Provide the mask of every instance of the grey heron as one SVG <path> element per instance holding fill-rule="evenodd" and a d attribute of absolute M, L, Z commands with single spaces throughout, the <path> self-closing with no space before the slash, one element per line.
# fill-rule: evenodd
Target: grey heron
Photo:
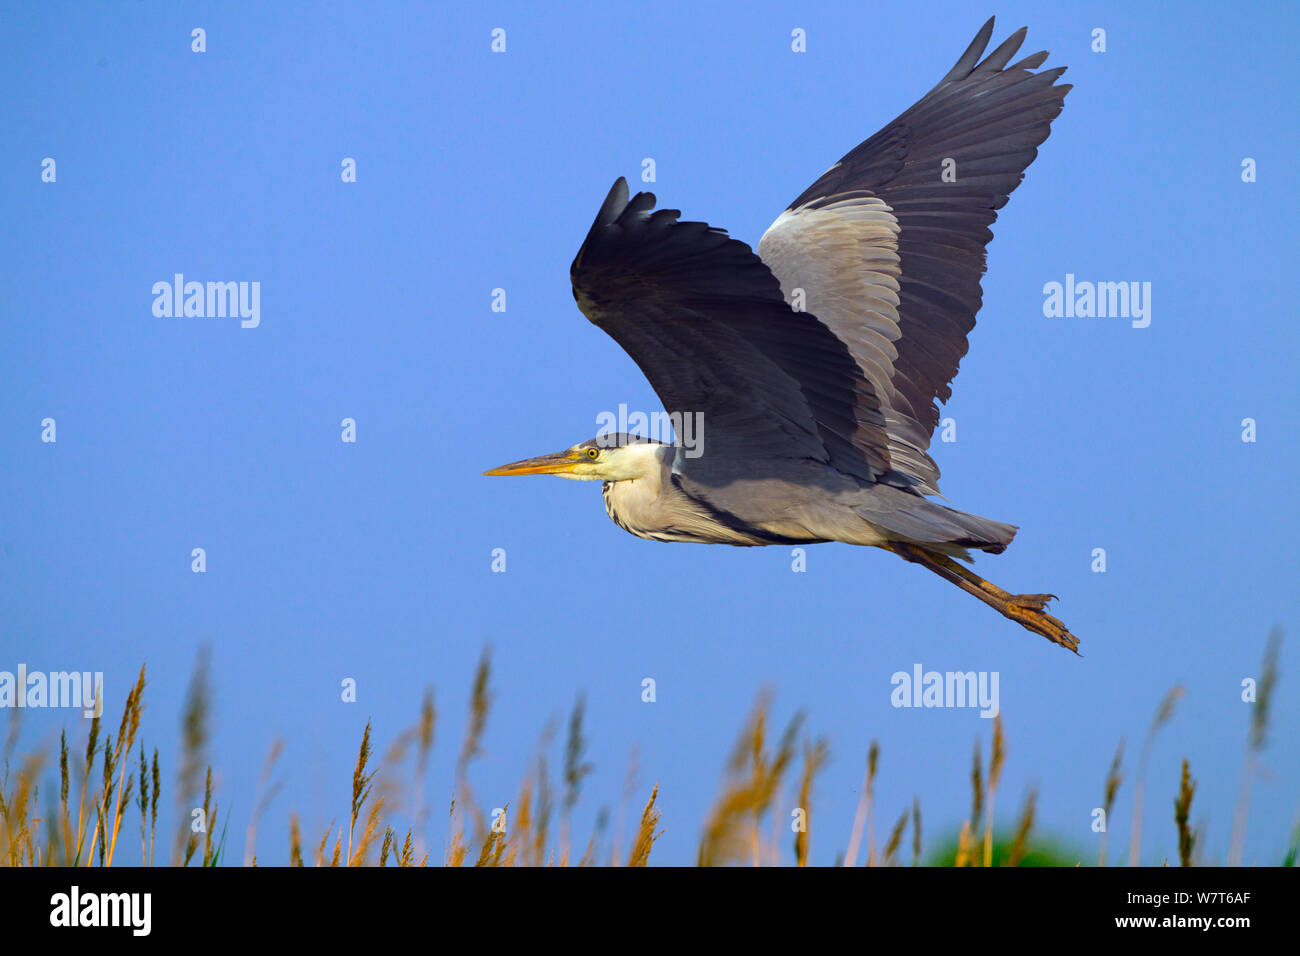
<path fill-rule="evenodd" d="M 653 193 L 630 194 L 622 177 L 611 188 L 570 268 L 574 296 L 585 317 L 612 337 L 640 367 L 670 414 L 703 416 L 702 454 L 692 457 L 682 447 L 627 434 L 605 434 L 562 451 L 490 469 L 488 475 L 555 474 L 569 479 L 602 481 L 606 510 L 615 524 L 644 539 L 750 546 L 840 542 L 881 548 L 923 566 L 1034 632 L 1077 653 L 1078 639 L 1045 609 L 1054 594 L 1009 594 L 963 566 L 973 550 L 1001 554 L 1018 528 L 935 502 L 940 472 L 927 450 L 981 304 L 989 228 L 1046 139 L 1071 85 L 1057 83 L 1065 68 L 1039 70 L 1049 54 L 1040 51 L 1008 65 L 1026 36 L 1023 27 L 984 57 L 994 26 L 990 18 L 952 69 L 919 101 L 836 163 L 779 215 L 754 249 L 716 227 L 679 219 L 679 210 L 656 209 Z"/>

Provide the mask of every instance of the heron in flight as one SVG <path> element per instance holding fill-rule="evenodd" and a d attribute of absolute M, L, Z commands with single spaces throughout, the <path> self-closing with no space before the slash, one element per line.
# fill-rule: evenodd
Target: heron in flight
<path fill-rule="evenodd" d="M 644 539 L 753 546 L 840 542 L 878 547 L 922 565 L 1026 628 L 1077 653 L 1078 639 L 1045 609 L 1053 594 L 1009 594 L 967 568 L 971 550 L 1002 553 L 1017 527 L 935 503 L 940 472 L 927 450 L 981 304 L 989 228 L 1044 142 L 1071 86 L 1057 83 L 1065 68 L 1037 71 L 1049 54 L 1038 52 L 1009 65 L 1026 35 L 1023 27 L 984 57 L 994 27 L 991 18 L 940 83 L 890 124 L 845 155 L 777 217 L 756 249 L 705 223 L 679 220 L 679 210 L 657 209 L 651 192 L 631 196 L 624 178 L 615 181 L 570 269 L 574 296 L 586 318 L 610 335 L 640 367 L 671 416 L 700 416 L 704 427 L 699 455 L 688 454 L 680 439 L 671 445 L 634 435 L 609 433 L 558 452 L 490 469 L 488 475 L 555 474 L 569 479 L 602 481 L 605 508 L 615 524 Z"/>

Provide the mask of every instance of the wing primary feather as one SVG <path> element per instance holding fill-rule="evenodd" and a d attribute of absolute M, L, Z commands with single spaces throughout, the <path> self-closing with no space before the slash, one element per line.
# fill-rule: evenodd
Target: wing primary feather
<path fill-rule="evenodd" d="M 939 86 L 952 81 L 966 77 L 979 61 L 991 38 L 995 23 L 995 17 L 990 17 L 981 28 L 966 50 L 949 72 L 940 82 Z"/>
<path fill-rule="evenodd" d="M 990 54 L 972 71 L 972 75 L 997 73 L 1003 69 L 1023 43 L 1027 32 L 1027 27 L 1022 27 L 1011 35 Z"/>

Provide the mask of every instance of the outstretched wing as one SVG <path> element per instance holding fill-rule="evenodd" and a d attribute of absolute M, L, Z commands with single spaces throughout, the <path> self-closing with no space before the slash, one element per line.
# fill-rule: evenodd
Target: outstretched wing
<path fill-rule="evenodd" d="M 585 315 L 619 343 L 645 374 L 669 413 L 703 414 L 705 459 L 743 458 L 756 464 L 765 459 L 812 458 L 869 481 L 888 470 L 883 410 L 879 400 L 843 342 L 812 315 L 793 311 L 783 298 L 777 280 L 747 245 L 704 223 L 680 221 L 678 210 L 654 210 L 655 196 L 640 192 L 629 201 L 626 181 L 620 177 L 612 187 L 570 269 L 574 296 Z"/>
<path fill-rule="evenodd" d="M 982 300 L 980 278 L 986 267 L 985 247 L 992 237 L 990 227 L 1045 139 L 1071 85 L 1056 83 L 1065 67 L 1034 73 L 1049 55 L 1043 51 L 1006 66 L 1023 41 L 1026 29 L 1018 30 L 981 61 L 994 27 L 990 18 L 951 71 L 915 105 L 849 153 L 800 195 L 769 229 L 758 245 L 758 254 L 777 277 L 788 300 L 802 294 L 805 306 L 846 342 L 883 405 L 893 473 L 886 480 L 936 494 L 939 470 L 926 451 L 940 412 L 935 400 L 946 401 Z"/>

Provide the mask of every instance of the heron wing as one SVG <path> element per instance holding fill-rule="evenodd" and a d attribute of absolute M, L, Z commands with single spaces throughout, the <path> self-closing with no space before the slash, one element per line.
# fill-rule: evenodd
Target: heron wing
<path fill-rule="evenodd" d="M 620 177 L 612 187 L 570 269 L 574 295 L 583 314 L 617 341 L 643 371 L 670 414 L 703 414 L 705 459 L 812 458 L 869 481 L 888 470 L 882 405 L 844 343 L 811 314 L 794 312 L 784 299 L 776 279 L 748 245 L 705 223 L 680 221 L 678 210 L 654 210 L 655 196 L 642 192 L 629 199 L 627 182 Z"/>
<path fill-rule="evenodd" d="M 939 470 L 926 451 L 940 412 L 935 400 L 946 401 L 982 300 L 981 284 L 991 224 L 1035 157 L 1071 86 L 1056 83 L 1065 67 L 1034 73 L 1049 54 L 1041 51 L 1007 66 L 1026 36 L 1022 27 L 981 61 L 994 27 L 990 18 L 949 73 L 929 93 L 882 130 L 856 147 L 802 193 L 768 230 L 758 245 L 758 254 L 777 277 L 788 300 L 801 295 L 803 304 L 846 342 L 884 406 L 889 455 L 899 483 L 936 494 Z M 945 167 L 956 177 L 944 182 Z"/>

